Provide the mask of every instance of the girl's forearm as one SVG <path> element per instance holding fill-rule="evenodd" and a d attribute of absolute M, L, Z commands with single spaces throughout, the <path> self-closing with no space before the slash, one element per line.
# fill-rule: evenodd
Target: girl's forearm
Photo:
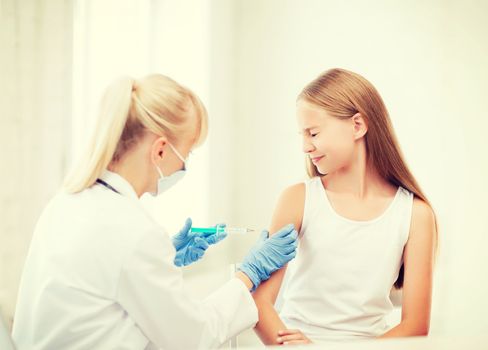
<path fill-rule="evenodd" d="M 259 320 L 257 324 L 254 329 L 256 333 L 265 345 L 278 345 L 277 339 L 278 335 L 278 330 L 286 329 L 286 327 L 280 318 L 273 305 L 270 301 L 259 300 L 255 300 L 258 307 L 259 313 Z"/>
<path fill-rule="evenodd" d="M 424 324 L 421 322 L 416 322 L 404 320 L 399 324 L 378 338 L 400 337 L 419 336 L 426 336 L 429 332 L 429 328 L 428 324 Z"/>
<path fill-rule="evenodd" d="M 253 288 L 253 284 L 251 280 L 250 280 L 248 276 L 241 271 L 238 271 L 235 275 L 235 277 L 241 280 L 244 284 L 248 290 L 251 290 Z"/>

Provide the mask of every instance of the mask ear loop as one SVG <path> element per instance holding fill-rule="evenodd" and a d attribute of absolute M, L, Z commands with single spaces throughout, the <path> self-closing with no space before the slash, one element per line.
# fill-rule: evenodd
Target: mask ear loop
<path fill-rule="evenodd" d="M 170 142 L 168 142 L 168 144 L 173 151 L 176 155 L 183 163 L 183 169 L 181 170 L 186 170 L 187 168 L 187 159 L 184 159 L 182 156 Z"/>
<path fill-rule="evenodd" d="M 173 151 L 177 156 L 183 163 L 186 163 L 186 161 L 182 156 L 170 142 L 168 142 L 168 144 L 171 148 Z"/>
<path fill-rule="evenodd" d="M 158 174 L 159 172 L 160 178 L 164 178 L 164 176 L 160 168 L 155 164 L 155 166 L 157 170 Z"/>

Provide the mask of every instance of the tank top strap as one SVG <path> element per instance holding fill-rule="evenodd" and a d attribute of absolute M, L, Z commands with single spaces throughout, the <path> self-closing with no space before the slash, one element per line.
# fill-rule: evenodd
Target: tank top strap
<path fill-rule="evenodd" d="M 413 201 L 414 197 L 413 193 L 400 186 L 397 201 L 393 215 L 395 215 L 398 219 L 402 236 L 402 243 L 405 244 L 408 240 L 411 223 L 412 210 L 413 206 Z"/>
<path fill-rule="evenodd" d="M 313 177 L 304 181 L 305 186 L 305 190 L 304 209 L 301 228 L 299 235 L 301 236 L 307 229 L 309 221 L 314 217 L 316 213 L 320 208 L 320 203 L 324 200 L 321 198 L 322 190 L 322 183 L 320 177 Z"/>

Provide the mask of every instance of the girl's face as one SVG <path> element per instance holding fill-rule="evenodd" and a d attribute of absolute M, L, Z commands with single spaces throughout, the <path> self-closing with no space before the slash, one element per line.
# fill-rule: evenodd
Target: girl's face
<path fill-rule="evenodd" d="M 331 173 L 348 166 L 352 161 L 354 153 L 355 142 L 357 135 L 355 128 L 355 124 L 352 118 L 342 119 L 330 116 L 325 109 L 303 100 L 297 101 L 297 116 L 298 126 L 303 138 L 303 150 L 317 168 L 320 173 L 325 175 Z"/>

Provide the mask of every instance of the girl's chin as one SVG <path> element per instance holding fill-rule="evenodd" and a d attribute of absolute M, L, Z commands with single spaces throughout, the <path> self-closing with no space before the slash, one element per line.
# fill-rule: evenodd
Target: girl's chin
<path fill-rule="evenodd" d="M 328 173 L 327 169 L 326 169 L 323 167 L 316 167 L 317 170 L 319 174 L 324 175 L 326 175 Z"/>

